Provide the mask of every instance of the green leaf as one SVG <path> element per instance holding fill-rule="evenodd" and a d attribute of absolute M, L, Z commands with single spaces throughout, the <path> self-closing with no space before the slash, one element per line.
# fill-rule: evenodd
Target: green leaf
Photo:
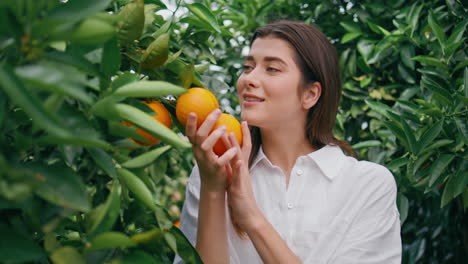
<path fill-rule="evenodd" d="M 151 255 L 141 250 L 137 250 L 139 251 L 134 251 L 127 255 L 126 255 L 121 259 L 120 263 L 123 264 L 158 264 L 163 262 L 158 261 Z"/>
<path fill-rule="evenodd" d="M 14 73 L 10 66 L 4 64 L 0 66 L 0 81 L 1 87 L 15 104 L 23 108 L 23 109 L 31 118 L 34 124 L 54 135 L 64 137 L 70 136 L 71 134 L 61 123 L 59 119 L 53 114 L 47 111 L 41 103 L 39 98 L 34 94 L 28 91 Z"/>
<path fill-rule="evenodd" d="M 374 44 L 372 41 L 368 40 L 360 39 L 357 45 L 357 49 L 362 56 L 365 62 L 368 63 L 369 58 L 372 53 L 374 49 Z"/>
<path fill-rule="evenodd" d="M 112 81 L 111 86 L 112 90 L 116 90 L 118 88 L 131 83 L 134 82 L 136 82 L 140 80 L 140 76 L 138 74 L 129 72 L 124 72 L 123 74 L 119 75 Z"/>
<path fill-rule="evenodd" d="M 461 41 L 448 44 L 445 49 L 445 56 L 448 57 L 452 56 L 463 43 L 465 43 L 465 39 L 464 37 Z"/>
<path fill-rule="evenodd" d="M 430 180 L 429 185 L 430 187 L 436 182 L 439 177 L 444 171 L 445 169 L 455 157 L 455 155 L 451 154 L 442 154 L 437 158 L 431 166 L 429 174 Z"/>
<path fill-rule="evenodd" d="M 462 60 L 461 62 L 456 65 L 453 71 L 454 72 L 458 71 L 458 70 L 467 66 L 468 66 L 468 60 Z M 465 92 L 466 94 L 466 89 Z"/>
<path fill-rule="evenodd" d="M 463 193 L 463 198 L 462 196 L 463 201 L 464 209 L 468 208 L 468 187 L 466 187 Z"/>
<path fill-rule="evenodd" d="M 70 136 L 63 137 L 51 136 L 45 136 L 38 138 L 36 142 L 37 144 L 52 145 L 74 145 L 84 147 L 89 147 L 100 148 L 106 150 L 112 150 L 113 146 L 107 142 L 97 138 L 89 136 L 75 136 Z"/>
<path fill-rule="evenodd" d="M 181 86 L 185 88 L 186 89 L 190 88 L 191 84 L 193 83 L 195 70 L 194 65 L 193 63 L 185 65 L 185 66 L 182 72 L 179 73 L 179 77 L 181 82 Z"/>
<path fill-rule="evenodd" d="M 101 233 L 111 230 L 118 218 L 120 213 L 121 208 L 120 201 L 120 186 L 115 181 L 111 189 L 106 201 L 102 204 L 93 209 L 88 215 L 86 220 L 88 232 L 88 238 L 92 239 L 95 236 Z"/>
<path fill-rule="evenodd" d="M 466 26 L 468 23 L 468 19 L 466 19 L 464 20 L 455 26 L 451 35 L 447 41 L 448 44 L 456 43 L 457 42 L 461 42 Z"/>
<path fill-rule="evenodd" d="M 403 225 L 408 216 L 409 204 L 408 198 L 406 196 L 399 192 L 397 197 L 397 201 L 398 207 L 400 214 L 400 224 Z"/>
<path fill-rule="evenodd" d="M 418 141 L 416 150 L 415 155 L 417 155 L 421 152 L 423 152 L 426 147 L 435 140 L 440 133 L 443 127 L 444 121 L 444 119 L 441 119 L 432 126 L 426 130 L 426 132 L 422 135 Z"/>
<path fill-rule="evenodd" d="M 172 147 L 170 146 L 162 146 L 164 147 L 160 147 L 153 150 L 140 155 L 130 160 L 129 160 L 121 165 L 127 168 L 139 168 L 147 166 L 154 162 L 154 161 Z"/>
<path fill-rule="evenodd" d="M 394 159 L 386 165 L 387 168 L 391 170 L 394 170 L 405 165 L 409 162 L 409 159 L 406 157 L 399 157 L 401 158 Z"/>
<path fill-rule="evenodd" d="M 468 97 L 468 67 L 466 67 L 464 71 L 464 84 L 465 96 Z"/>
<path fill-rule="evenodd" d="M 107 76 L 111 76 L 115 75 L 120 68 L 121 60 L 120 48 L 119 46 L 118 39 L 115 37 L 108 41 L 104 44 L 101 65 L 101 71 Z"/>
<path fill-rule="evenodd" d="M 166 230 L 170 229 L 173 225 L 173 224 L 169 215 L 169 214 L 166 209 L 160 206 L 157 206 L 155 210 L 155 215 L 158 225 L 158 227 L 162 229 L 162 230 Z"/>
<path fill-rule="evenodd" d="M 146 206 L 152 210 L 154 210 L 157 208 L 155 203 L 151 192 L 148 188 L 143 181 L 130 171 L 122 168 L 117 169 L 117 173 L 121 182 Z"/>
<path fill-rule="evenodd" d="M 276 4 L 272 1 L 267 1 L 266 3 L 261 6 L 261 7 L 257 9 L 255 16 L 257 18 L 259 18 L 267 14 L 267 12 Z"/>
<path fill-rule="evenodd" d="M 43 249 L 33 241 L 32 237 L 26 236 L 22 233 L 18 232 L 12 228 L 4 224 L 4 221 L 7 221 L 6 215 L 4 215 L 0 224 L 0 232 L 1 236 L 0 243 L 0 255 L 3 263 L 23 263 L 27 262 L 30 263 L 35 262 L 34 260 L 38 261 L 38 259 L 42 258 L 46 255 Z"/>
<path fill-rule="evenodd" d="M 453 175 L 451 175 L 448 181 L 445 185 L 445 187 L 442 195 L 440 207 L 442 208 L 450 202 L 454 197 L 455 180 L 455 176 Z"/>
<path fill-rule="evenodd" d="M 177 147 L 186 148 L 190 148 L 191 144 L 183 140 L 173 131 L 154 119 L 153 117 L 138 109 L 132 106 L 124 104 L 116 104 L 114 107 L 115 112 L 123 119 L 136 125 L 140 127 L 160 140 L 165 142 L 170 145 Z"/>
<path fill-rule="evenodd" d="M 50 257 L 53 263 L 54 264 L 86 264 L 86 260 L 85 259 L 78 251 L 78 250 L 70 246 L 65 246 L 54 251 Z"/>
<path fill-rule="evenodd" d="M 453 140 L 445 139 L 440 139 L 431 144 L 427 147 L 422 149 L 420 149 L 420 151 L 419 155 L 422 155 L 427 152 L 433 150 L 450 144 L 454 142 Z"/>
<path fill-rule="evenodd" d="M 446 47 L 445 46 L 445 34 L 439 23 L 436 18 L 432 10 L 429 13 L 428 20 L 429 24 L 437 38 L 442 48 Z"/>
<path fill-rule="evenodd" d="M 155 4 L 147 3 L 144 7 L 144 15 L 145 19 L 143 32 L 152 31 L 152 28 L 153 22 L 155 19 L 155 12 L 159 10 L 159 6 Z"/>
<path fill-rule="evenodd" d="M 87 104 L 92 104 L 94 100 L 86 92 L 83 86 L 86 76 L 82 73 L 72 68 L 63 65 L 60 69 L 57 68 L 58 64 L 39 63 L 39 64 L 23 66 L 16 69 L 16 74 L 22 79 L 32 86 L 56 93 L 69 96 L 79 100 Z"/>
<path fill-rule="evenodd" d="M 177 252 L 177 242 L 175 237 L 172 233 L 168 232 L 165 232 L 164 235 L 165 240 L 168 246 L 175 252 Z"/>
<path fill-rule="evenodd" d="M 38 178 L 38 188 L 35 190 L 36 194 L 51 203 L 68 208 L 78 210 L 85 212 L 89 211 L 90 205 L 86 188 L 81 179 L 73 170 L 63 164 L 56 163 L 48 165 L 35 162 L 27 165 L 26 167 L 34 172 L 37 180 Z"/>
<path fill-rule="evenodd" d="M 418 3 L 419 2 L 415 2 L 411 9 L 412 11 L 410 14 L 409 18 L 410 20 L 411 30 L 410 37 L 412 38 L 417 28 L 418 23 L 420 19 L 420 14 L 424 5 L 425 4 L 420 4 L 420 5 L 416 7 L 416 6 Z"/>
<path fill-rule="evenodd" d="M 349 32 L 351 33 L 346 33 L 343 37 L 340 42 L 342 44 L 346 43 L 362 35 L 362 33 L 360 32 Z"/>
<path fill-rule="evenodd" d="M 450 92 L 445 88 L 436 82 L 430 79 L 428 76 L 424 75 L 421 79 L 423 86 L 427 88 L 435 94 L 439 96 L 439 97 L 445 104 L 449 104 L 449 105 L 453 104 L 453 98 Z"/>
<path fill-rule="evenodd" d="M 167 170 L 168 164 L 167 160 L 162 158 L 158 158 L 154 163 L 149 166 L 149 172 L 154 183 L 154 184 L 158 184 L 164 177 Z"/>
<path fill-rule="evenodd" d="M 180 95 L 188 91 L 182 87 L 173 84 L 165 81 L 141 81 L 137 82 L 133 82 L 123 86 L 117 89 L 113 94 L 117 96 L 130 97 L 157 97 L 169 95 Z"/>
<path fill-rule="evenodd" d="M 409 143 L 408 145 L 407 138 L 403 129 L 394 121 L 384 121 L 383 123 L 402 143 L 405 147 L 406 149 L 410 150 Z"/>
<path fill-rule="evenodd" d="M 168 19 L 157 31 L 152 34 L 152 37 L 157 38 L 161 35 L 168 32 L 173 22 L 174 18 L 175 17 L 172 17 Z"/>
<path fill-rule="evenodd" d="M 414 60 L 410 59 L 414 57 L 415 53 L 414 46 L 412 45 L 405 45 L 400 51 L 400 58 L 401 58 L 404 65 L 410 69 L 413 70 L 415 69 L 415 65 Z"/>
<path fill-rule="evenodd" d="M 466 121 L 467 120 L 459 117 L 455 117 L 457 118 L 454 118 L 456 126 L 458 130 L 463 136 L 465 144 L 466 145 L 468 145 L 468 126 Z"/>
<path fill-rule="evenodd" d="M 422 63 L 440 68 L 446 71 L 447 71 L 447 66 L 442 62 L 438 59 L 431 56 L 426 56 L 422 55 L 420 56 L 416 56 L 411 59 Z"/>
<path fill-rule="evenodd" d="M 98 67 L 92 63 L 83 56 L 80 56 L 69 52 L 65 52 L 53 51 L 54 52 L 50 52 L 45 55 L 47 59 L 53 61 L 69 65 L 74 67 L 80 70 L 85 72 L 90 75 L 95 76 L 101 76 L 101 72 L 100 72 Z M 57 69 L 57 67 L 54 68 Z"/>
<path fill-rule="evenodd" d="M 161 240 L 162 239 L 164 234 L 163 230 L 162 230 L 158 228 L 151 229 L 151 230 L 133 235 L 130 239 L 134 242 L 140 245 L 148 244 L 152 242 Z"/>
<path fill-rule="evenodd" d="M 388 118 L 389 119 L 391 119 L 390 115 L 388 113 L 393 111 L 390 107 L 382 103 L 374 101 L 366 100 L 365 101 L 366 105 L 367 105 L 374 111 Z"/>
<path fill-rule="evenodd" d="M 415 153 L 417 149 L 417 144 L 414 132 L 410 127 L 406 120 L 402 118 L 399 119 L 400 123 L 406 136 L 407 141 L 410 148 L 410 152 Z"/>
<path fill-rule="evenodd" d="M 150 143 L 150 141 L 137 132 L 136 131 L 138 128 L 135 126 L 128 126 L 124 125 L 120 122 L 116 122 L 110 121 L 109 120 L 108 127 L 109 134 L 116 136 L 124 137 L 129 138 L 140 141 L 146 143 Z"/>
<path fill-rule="evenodd" d="M 363 141 L 355 144 L 353 145 L 352 146 L 353 149 L 357 149 L 373 147 L 380 146 L 382 145 L 382 142 L 378 140 L 366 140 L 368 141 Z"/>
<path fill-rule="evenodd" d="M 411 74 L 402 64 L 398 63 L 397 70 L 398 68 L 398 72 L 400 76 L 400 77 L 408 83 L 411 84 L 415 84 L 416 82 L 414 78 Z"/>
<path fill-rule="evenodd" d="M 89 251 L 105 250 L 115 248 L 122 248 L 135 247 L 137 244 L 130 239 L 129 237 L 122 233 L 118 232 L 107 232 L 101 234 L 97 236 L 90 242 L 90 247 L 86 249 Z"/>
<path fill-rule="evenodd" d="M 196 3 L 192 4 L 187 4 L 186 6 L 190 11 L 192 13 L 196 16 L 207 25 L 218 33 L 221 33 L 221 30 L 216 19 L 216 18 L 207 7 L 200 3 Z"/>
<path fill-rule="evenodd" d="M 176 253 L 187 263 L 201 264 L 203 263 L 200 257 L 195 249 L 188 240 L 182 232 L 177 228 L 173 226 L 169 231 L 175 238 L 176 239 L 177 251 Z"/>
<path fill-rule="evenodd" d="M 108 7 L 112 0 L 81 0 L 79 1 L 67 1 L 66 3 L 62 3 L 55 8 L 49 15 L 50 18 L 54 18 L 63 19 L 69 21 L 77 21 L 90 16 L 100 11 L 102 11 L 107 7 Z"/>
<path fill-rule="evenodd" d="M 114 179 L 117 177 L 115 167 L 115 165 L 111 156 L 101 149 L 95 148 L 89 148 L 87 149 L 93 159 L 100 168 L 105 171 L 108 175 Z"/>
<path fill-rule="evenodd" d="M 453 196 L 454 198 L 463 193 L 463 190 L 467 187 L 468 183 L 468 160 L 463 160 L 465 161 L 462 161 L 455 175 L 453 175 L 454 181 Z"/>
<path fill-rule="evenodd" d="M 145 18 L 144 7 L 144 0 L 135 0 L 128 3 L 120 9 L 120 11 L 118 15 L 120 19 L 118 26 L 119 39 L 122 46 L 128 46 L 132 44 L 135 40 L 139 39 L 143 31 L 144 27 Z"/>
<path fill-rule="evenodd" d="M 373 32 L 374 31 L 376 33 L 381 34 L 385 36 L 387 36 L 391 34 L 391 33 L 382 27 L 369 21 L 367 21 L 367 23 Z"/>
<path fill-rule="evenodd" d="M 107 120 L 116 121 L 120 122 L 121 120 L 120 116 L 119 116 L 115 110 L 115 104 L 123 100 L 124 98 L 125 97 L 108 96 L 103 98 L 94 104 L 91 109 L 91 112 L 97 116 L 101 117 Z"/>
<path fill-rule="evenodd" d="M 353 22 L 349 21 L 343 21 L 339 23 L 345 30 L 351 33 L 362 33 L 362 31 L 358 23 Z"/>

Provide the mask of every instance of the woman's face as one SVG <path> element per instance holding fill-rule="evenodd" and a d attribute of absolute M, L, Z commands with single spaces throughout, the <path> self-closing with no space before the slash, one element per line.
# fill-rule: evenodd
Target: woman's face
<path fill-rule="evenodd" d="M 295 52 L 288 42 L 279 38 L 271 37 L 265 37 L 263 38 L 257 38 L 252 45 L 249 54 L 245 59 L 244 70 L 237 82 L 237 87 L 239 99 L 242 111 L 241 118 L 250 124 L 262 128 L 268 128 L 272 129 L 287 126 L 293 122 L 301 121 L 305 119 L 306 111 L 301 107 L 301 103 L 298 93 L 298 89 L 301 82 L 301 73 L 294 60 Z"/>

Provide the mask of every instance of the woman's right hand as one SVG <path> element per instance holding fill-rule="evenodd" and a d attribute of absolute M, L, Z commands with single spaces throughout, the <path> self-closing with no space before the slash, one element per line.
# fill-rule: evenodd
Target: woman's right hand
<path fill-rule="evenodd" d="M 200 127 L 197 130 L 197 117 L 195 113 L 190 113 L 187 120 L 186 129 L 186 135 L 192 144 L 192 149 L 200 171 L 201 182 L 202 186 L 208 190 L 215 191 L 223 191 L 226 189 L 227 177 L 227 170 L 231 170 L 229 163 L 232 158 L 236 155 L 237 149 L 233 147 L 226 151 L 222 156 L 218 157 L 213 151 L 213 147 L 218 140 L 224 137 L 224 140 L 227 140 L 226 131 L 226 127 L 222 126 L 218 128 L 210 134 L 210 133 L 221 114 L 221 110 L 217 109 L 210 113 Z"/>

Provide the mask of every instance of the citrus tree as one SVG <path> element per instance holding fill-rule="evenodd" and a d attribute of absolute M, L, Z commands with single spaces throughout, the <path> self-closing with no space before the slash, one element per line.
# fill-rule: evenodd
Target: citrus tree
<path fill-rule="evenodd" d="M 235 93 L 235 84 L 252 33 L 256 27 L 280 19 L 292 19 L 317 24 L 338 50 L 343 76 L 343 97 L 335 131 L 340 138 L 350 142 L 361 158 L 384 164 L 393 172 L 399 188 L 398 202 L 402 223 L 403 263 L 463 263 L 468 253 L 468 229 L 467 108 L 468 84 L 466 28 L 467 6 L 457 0 L 404 1 L 240 0 L 176 1 L 170 15 L 161 16 L 159 11 L 169 9 L 163 2 L 155 0 L 67 0 L 5 0 L 0 3 L 0 146 L 0 255 L 5 263 L 39 262 L 68 263 L 72 259 L 79 263 L 125 262 L 132 263 L 170 263 L 176 251 L 188 263 L 199 263 L 201 259 L 173 223 L 179 218 L 187 176 L 194 163 L 188 143 L 179 137 L 184 131 L 175 117 L 175 101 L 186 88 L 197 86 L 210 88 L 220 100 L 220 108 L 236 116 L 240 111 Z M 153 119 L 165 115 L 151 107 L 154 101 L 160 102 L 172 117 L 172 130 Z M 144 130 L 151 138 L 143 137 L 140 129 Z"/>
<path fill-rule="evenodd" d="M 0 215 L 0 255 L 3 263 L 103 263 L 171 263 L 176 252 L 188 263 L 201 263 L 199 256 L 174 223 L 178 220 L 183 199 L 181 191 L 193 165 L 190 144 L 182 138 L 183 128 L 175 117 L 175 99 L 191 86 L 204 87 L 201 74 L 208 67 L 207 59 L 214 58 L 206 43 L 211 33 L 230 35 L 214 21 L 213 14 L 202 4 L 182 4 L 191 11 L 182 17 L 158 15 L 158 11 L 167 8 L 163 2 L 147 0 L 120 1 L 102 0 L 66 1 L 50 0 L 28 1 L 9 0 L 0 2 L 0 131 Z"/>

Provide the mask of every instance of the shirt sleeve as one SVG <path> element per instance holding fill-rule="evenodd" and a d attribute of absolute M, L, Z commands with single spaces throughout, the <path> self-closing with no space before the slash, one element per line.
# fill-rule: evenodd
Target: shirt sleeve
<path fill-rule="evenodd" d="M 197 233 L 198 219 L 199 198 L 200 192 L 200 177 L 198 167 L 195 165 L 193 169 L 187 182 L 186 190 L 185 195 L 185 199 L 182 210 L 180 222 L 180 229 L 193 246 L 195 247 Z M 174 264 L 180 264 L 185 263 L 177 254 L 174 260 Z"/>
<path fill-rule="evenodd" d="M 397 187 L 392 174 L 385 167 L 379 166 L 377 172 L 375 179 L 378 179 L 368 186 L 367 190 L 362 195 L 368 195 L 366 203 L 356 218 L 349 227 L 343 240 L 329 263 L 338 264 L 381 264 L 379 263 L 392 264 L 401 263 L 401 246 L 400 223 L 399 213 L 396 204 Z"/>

